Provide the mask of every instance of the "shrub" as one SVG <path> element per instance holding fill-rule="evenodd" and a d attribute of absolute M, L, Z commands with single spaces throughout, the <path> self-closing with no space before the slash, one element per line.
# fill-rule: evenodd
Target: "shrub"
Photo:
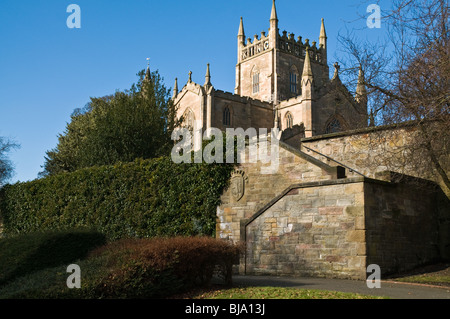
<path fill-rule="evenodd" d="M 181 293 L 191 288 L 207 285 L 213 276 L 214 269 L 219 265 L 223 277 L 231 284 L 231 267 L 238 257 L 240 250 L 239 246 L 217 239 L 205 237 L 177 237 L 175 238 L 128 239 L 112 242 L 91 251 L 86 258 L 76 261 L 81 270 L 81 289 L 69 289 L 66 285 L 67 276 L 66 265 L 44 269 L 19 277 L 5 285 L 0 287 L 0 298 L 5 298 L 74 299 L 109 299 L 164 298 Z"/>
<path fill-rule="evenodd" d="M 89 291 L 84 294 L 104 298 L 153 298 L 166 297 L 194 287 L 208 285 L 213 277 L 214 270 L 219 266 L 223 277 L 227 283 L 231 284 L 232 267 L 239 255 L 240 247 L 221 240 L 207 237 L 176 237 L 174 238 L 131 239 L 118 241 L 102 247 L 91 253 L 91 258 L 107 258 L 108 274 Z"/>
<path fill-rule="evenodd" d="M 50 267 L 62 265 L 68 265 L 76 260 L 84 257 L 93 249 L 106 243 L 106 239 L 104 235 L 96 231 L 84 230 L 71 230 L 69 231 L 58 231 L 42 233 L 33 233 L 7 238 L 0 239 L 0 285 L 19 277 Z"/>
<path fill-rule="evenodd" d="M 51 176 L 38 180 L 6 186 L 0 190 L 0 214 L 3 219 L 5 233 L 9 235 L 57 229 L 80 227 L 93 228 L 105 234 L 112 240 L 129 237 L 139 237 L 213 235 L 215 230 L 216 208 L 220 203 L 220 196 L 228 184 L 233 164 L 174 164 L 169 156 L 157 159 L 149 160 L 137 160 L 131 163 L 122 163 L 112 166 L 91 167 L 74 172 Z"/>

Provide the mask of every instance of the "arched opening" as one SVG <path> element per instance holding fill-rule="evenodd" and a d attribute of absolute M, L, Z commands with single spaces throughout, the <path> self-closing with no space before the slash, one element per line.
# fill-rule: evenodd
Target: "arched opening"
<path fill-rule="evenodd" d="M 223 111 L 223 125 L 226 126 L 231 126 L 231 112 L 229 107 L 227 106 L 226 106 Z"/>
<path fill-rule="evenodd" d="M 254 67 L 251 74 L 252 80 L 252 90 L 253 94 L 258 93 L 259 93 L 260 89 L 260 73 L 257 67 Z"/>
<path fill-rule="evenodd" d="M 287 128 L 292 128 L 293 126 L 293 117 L 291 113 L 289 112 L 287 112 L 285 116 L 286 129 Z"/>
<path fill-rule="evenodd" d="M 325 129 L 326 134 L 336 133 L 337 132 L 341 132 L 342 130 L 342 123 L 335 117 L 329 121 L 326 127 L 326 131 Z"/>
<path fill-rule="evenodd" d="M 298 87 L 299 73 L 296 67 L 294 66 L 292 66 L 289 73 L 289 79 L 290 87 L 289 85 L 291 97 L 292 96 L 297 96 L 299 93 Z"/>

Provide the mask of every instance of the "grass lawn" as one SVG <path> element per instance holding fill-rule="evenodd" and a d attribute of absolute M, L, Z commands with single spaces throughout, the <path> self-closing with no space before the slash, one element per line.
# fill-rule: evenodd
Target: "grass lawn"
<path fill-rule="evenodd" d="M 188 293 L 181 296 L 176 296 L 176 298 L 193 299 L 387 299 L 382 297 L 364 295 L 353 293 L 347 293 L 323 290 L 302 289 L 292 288 L 270 287 L 237 287 L 227 288 L 220 287 L 208 290 L 199 290 Z"/>
<path fill-rule="evenodd" d="M 446 287 L 450 287 L 450 264 L 446 263 L 447 264 L 442 263 L 438 264 L 422 267 L 408 273 L 398 276 L 390 278 L 388 279 L 394 281 L 414 283 L 427 284 L 441 286 Z"/>

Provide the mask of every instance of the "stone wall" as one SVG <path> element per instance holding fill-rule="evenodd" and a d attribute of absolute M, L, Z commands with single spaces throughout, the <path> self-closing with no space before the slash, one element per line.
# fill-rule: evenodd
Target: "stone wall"
<path fill-rule="evenodd" d="M 450 258 L 450 207 L 443 193 L 432 183 L 425 181 L 404 181 L 400 183 L 392 183 L 374 182 L 366 183 L 364 187 L 365 199 L 365 221 L 368 264 L 378 264 L 383 274 L 395 273 L 411 269 L 420 265 Z"/>
<path fill-rule="evenodd" d="M 364 187 L 362 178 L 355 178 L 297 185 L 291 187 L 284 197 L 278 199 L 265 211 L 259 212 L 248 221 L 245 227 L 246 241 L 246 250 L 245 265 L 241 266 L 247 274 L 286 275 L 365 279 L 366 254 L 365 245 L 364 216 Z"/>
<path fill-rule="evenodd" d="M 415 133 L 417 135 L 416 127 L 410 123 L 399 125 L 372 127 L 349 131 L 300 139 L 301 149 L 308 154 L 320 160 L 331 164 L 335 162 L 329 160 L 320 154 L 325 155 L 335 160 L 340 164 L 349 168 L 347 172 L 348 176 L 361 176 L 357 173 L 360 173 L 367 177 L 374 178 L 377 173 L 385 171 L 393 171 L 408 176 L 413 176 L 431 180 L 443 186 L 443 182 L 441 178 L 433 169 L 432 165 L 426 165 L 429 161 L 424 156 L 423 148 L 417 147 L 417 143 L 413 141 Z M 450 161 L 440 160 L 442 164 L 450 163 Z M 450 192 L 447 191 L 447 195 L 450 199 Z M 449 170 L 450 167 L 443 168 Z"/>
<path fill-rule="evenodd" d="M 342 174 L 337 167 L 332 167 L 321 162 L 281 142 L 280 141 L 279 156 L 279 166 L 277 171 L 271 174 L 262 174 L 260 169 L 269 166 L 258 161 L 254 163 L 241 163 L 237 170 L 237 178 L 243 181 L 242 197 L 236 198 L 233 194 L 233 178 L 232 184 L 224 193 L 221 197 L 222 204 L 217 209 L 217 225 L 216 229 L 217 237 L 228 239 L 237 242 L 243 240 L 240 231 L 241 220 L 249 218 L 257 211 L 281 193 L 288 187 L 294 183 L 336 179 L 338 174 Z"/>
<path fill-rule="evenodd" d="M 242 96 L 246 96 L 263 101 L 269 101 L 272 99 L 273 85 L 273 75 L 274 71 L 273 60 L 273 50 L 270 50 L 250 58 L 240 63 L 237 69 L 237 76 L 238 81 L 237 85 L 240 85 L 236 93 Z M 259 91 L 254 93 L 253 90 L 253 73 L 259 73 Z"/>
<path fill-rule="evenodd" d="M 388 170 L 397 172 L 408 175 L 415 175 L 413 170 L 408 168 L 408 158 L 403 156 L 402 149 L 408 141 L 412 129 L 408 127 L 403 128 L 389 129 L 368 128 L 352 131 L 331 134 L 302 139 L 301 145 L 315 150 L 311 151 L 306 148 L 301 149 L 310 155 L 321 160 L 327 161 L 327 159 L 314 151 L 316 151 L 333 159 L 359 172 L 367 177 L 374 178 L 376 173 Z M 358 174 L 348 171 L 349 175 L 354 176 L 358 176 Z"/>
<path fill-rule="evenodd" d="M 286 275 L 362 279 L 366 279 L 366 267 L 372 263 L 380 266 L 382 275 L 409 270 L 421 265 L 450 258 L 450 206 L 444 194 L 438 192 L 434 184 L 425 181 L 419 187 L 417 181 L 396 183 L 359 177 L 298 184 L 292 185 L 263 208 L 241 223 L 241 233 L 245 235 L 246 253 L 241 262 L 240 271 L 247 274 L 262 275 Z"/>
<path fill-rule="evenodd" d="M 304 64 L 304 55 L 298 56 L 280 51 L 277 51 L 277 78 L 278 100 L 283 101 L 301 94 L 301 83 Z M 325 85 L 326 82 L 329 81 L 328 69 L 325 65 L 318 63 L 313 59 L 311 57 L 311 65 L 315 87 L 319 88 Z M 290 74 L 293 69 L 296 70 L 298 75 L 297 80 L 297 94 L 293 94 L 290 90 Z M 313 55 L 312 51 L 309 55 Z"/>
<path fill-rule="evenodd" d="M 217 237 L 245 243 L 247 251 L 240 261 L 239 272 L 250 274 L 285 275 L 365 279 L 367 265 L 379 264 L 383 275 L 413 268 L 427 263 L 450 258 L 450 207 L 449 200 L 435 183 L 406 175 L 398 179 L 399 173 L 383 172 L 384 165 L 372 170 L 365 166 L 367 158 L 377 157 L 383 148 L 390 143 L 402 143 L 405 136 L 399 134 L 396 140 L 388 141 L 372 154 L 367 141 L 371 139 L 366 129 L 352 135 L 337 134 L 330 138 L 314 138 L 301 140 L 325 153 L 332 155 L 341 161 L 340 165 L 313 152 L 304 152 L 280 142 L 279 169 L 272 174 L 261 174 L 264 163 L 242 163 L 232 178 L 231 186 L 222 196 L 222 203 L 217 210 Z M 367 175 L 362 176 L 348 169 L 344 169 L 343 165 L 351 165 Z"/>
<path fill-rule="evenodd" d="M 229 127 L 236 128 L 242 128 L 245 130 L 249 128 L 254 128 L 258 130 L 260 128 L 265 128 L 269 130 L 273 127 L 274 119 L 272 103 L 263 102 L 245 97 L 243 97 L 223 91 L 217 90 L 214 93 L 214 105 L 212 113 L 212 127 L 218 128 L 224 131 Z M 230 126 L 225 126 L 223 123 L 223 112 L 226 106 L 228 107 L 231 113 L 231 122 Z"/>
<path fill-rule="evenodd" d="M 182 117 L 189 109 L 193 112 L 195 119 L 193 120 L 204 122 L 205 116 L 204 103 L 205 105 L 204 91 L 203 87 L 193 82 L 188 82 L 179 93 L 177 97 L 174 102 L 177 109 L 176 115 L 178 119 Z"/>

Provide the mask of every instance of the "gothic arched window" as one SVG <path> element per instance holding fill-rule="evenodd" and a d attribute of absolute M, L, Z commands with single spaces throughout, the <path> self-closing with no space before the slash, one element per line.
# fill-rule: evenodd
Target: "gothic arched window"
<path fill-rule="evenodd" d="M 229 108 L 228 106 L 224 108 L 223 113 L 223 125 L 226 126 L 231 126 L 231 113 Z"/>
<path fill-rule="evenodd" d="M 326 130 L 326 134 L 334 133 L 342 131 L 342 127 L 341 123 L 338 119 L 334 118 L 327 124 Z"/>
<path fill-rule="evenodd" d="M 296 96 L 298 93 L 298 84 L 299 74 L 296 67 L 294 66 L 293 66 L 290 71 L 289 75 L 290 91 L 291 94 Z"/>
<path fill-rule="evenodd" d="M 260 85 L 259 76 L 260 75 L 259 70 L 255 67 L 253 71 L 252 72 L 252 83 L 253 93 L 258 93 L 260 89 Z"/>
<path fill-rule="evenodd" d="M 289 112 L 288 112 L 285 117 L 286 123 L 286 128 L 292 128 L 293 126 L 293 117 L 291 113 Z"/>

